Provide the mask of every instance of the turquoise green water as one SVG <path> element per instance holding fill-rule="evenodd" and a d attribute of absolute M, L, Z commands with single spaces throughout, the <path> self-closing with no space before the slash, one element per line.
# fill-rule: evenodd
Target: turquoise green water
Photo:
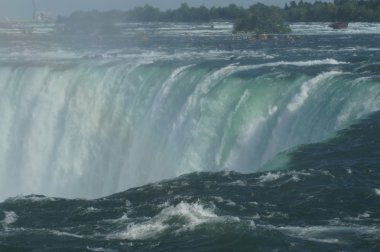
<path fill-rule="evenodd" d="M 129 29 L 122 35 L 95 40 L 90 37 L 72 37 L 55 34 L 5 35 L 0 38 L 0 197 L 0 251 L 274 251 L 377 251 L 379 242 L 379 133 L 378 113 L 380 106 L 379 36 L 370 24 L 360 35 L 358 28 L 366 24 L 355 24 L 346 31 L 326 32 L 321 24 L 297 25 L 294 33 L 303 36 L 300 40 L 279 36 L 277 40 L 252 42 L 233 39 L 223 24 L 213 32 L 195 26 L 191 33 L 183 33 L 179 24 L 169 28 L 144 28 L 151 38 L 143 41 Z"/>

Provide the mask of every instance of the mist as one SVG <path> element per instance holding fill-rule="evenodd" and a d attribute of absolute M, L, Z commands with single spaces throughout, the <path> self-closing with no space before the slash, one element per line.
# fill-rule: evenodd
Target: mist
<path fill-rule="evenodd" d="M 259 1 L 245 0 L 239 0 L 235 1 L 229 0 L 190 0 L 186 1 L 170 0 L 162 0 L 158 1 L 148 0 L 72 0 L 59 1 L 42 0 L 35 0 L 38 11 L 47 11 L 55 15 L 63 15 L 65 16 L 77 10 L 96 10 L 103 11 L 115 9 L 122 10 L 126 10 L 131 9 L 137 6 L 141 6 L 147 4 L 164 9 L 172 9 L 179 7 L 182 2 L 186 2 L 191 6 L 197 6 L 204 5 L 208 7 L 213 6 L 224 6 L 232 3 L 246 7 L 258 2 L 261 2 L 267 5 L 277 5 L 281 6 L 290 1 L 286 0 L 263 0 Z M 0 20 L 9 19 L 30 19 L 32 16 L 32 0 L 14 0 L 10 1 L 6 0 L 0 0 Z"/>

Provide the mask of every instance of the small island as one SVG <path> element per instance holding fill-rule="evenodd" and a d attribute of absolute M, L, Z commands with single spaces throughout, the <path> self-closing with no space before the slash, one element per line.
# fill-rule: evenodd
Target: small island
<path fill-rule="evenodd" d="M 254 5 L 253 5 L 247 10 L 243 13 L 241 18 L 235 20 L 234 25 L 234 32 L 241 31 L 249 32 L 253 32 L 259 35 L 271 33 L 272 34 L 287 33 L 292 32 L 288 24 L 285 20 L 285 17 L 282 9 L 278 7 L 264 5 L 264 4 L 259 3 Z"/>

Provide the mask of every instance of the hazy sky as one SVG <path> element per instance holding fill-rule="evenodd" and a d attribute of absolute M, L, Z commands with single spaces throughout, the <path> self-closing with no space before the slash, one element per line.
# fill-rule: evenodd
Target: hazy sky
<path fill-rule="evenodd" d="M 234 3 L 238 5 L 247 6 L 257 2 L 261 2 L 268 5 L 278 5 L 282 6 L 286 3 L 292 0 L 214 0 L 36 0 L 37 9 L 41 11 L 48 11 L 56 15 L 60 14 L 63 15 L 67 15 L 76 10 L 91 10 L 95 9 L 100 10 L 108 10 L 113 9 L 126 10 L 137 6 L 141 6 L 145 4 L 151 4 L 149 5 L 160 7 L 161 9 L 176 8 L 183 2 L 186 2 L 193 6 L 198 6 L 203 5 L 210 6 L 214 5 L 216 6 L 227 5 L 231 3 Z M 32 15 L 32 0 L 0 0 L 0 20 L 4 20 L 4 18 L 18 18 L 29 19 Z"/>

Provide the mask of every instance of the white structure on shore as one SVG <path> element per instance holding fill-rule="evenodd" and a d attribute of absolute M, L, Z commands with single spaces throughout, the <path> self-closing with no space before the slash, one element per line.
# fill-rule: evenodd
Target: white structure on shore
<path fill-rule="evenodd" d="M 44 11 L 37 11 L 36 8 L 36 4 L 35 0 L 32 0 L 33 8 L 33 21 L 38 22 L 49 22 L 54 20 L 53 16 L 50 12 Z"/>

